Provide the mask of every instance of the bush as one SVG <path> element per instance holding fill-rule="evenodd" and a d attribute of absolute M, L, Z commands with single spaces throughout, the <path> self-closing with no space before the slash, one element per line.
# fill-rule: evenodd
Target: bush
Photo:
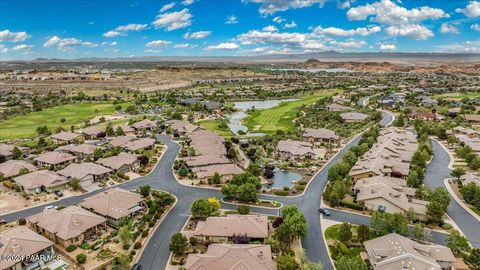
<path fill-rule="evenodd" d="M 136 251 L 134 250 L 133 249 L 130 253 L 131 256 L 135 256 L 136 255 Z"/>
<path fill-rule="evenodd" d="M 18 221 L 18 224 L 21 225 L 26 225 L 26 220 L 24 218 L 20 218 Z"/>
<path fill-rule="evenodd" d="M 348 247 L 342 242 L 338 242 L 338 248 L 341 253 L 345 255 L 349 253 Z"/>
<path fill-rule="evenodd" d="M 449 230 L 453 228 L 453 226 L 451 224 L 447 223 L 446 223 L 442 225 L 442 228 L 445 230 Z"/>
<path fill-rule="evenodd" d="M 286 186 L 284 186 L 283 189 L 283 191 L 289 191 L 290 188 Z"/>
<path fill-rule="evenodd" d="M 140 249 L 142 246 L 143 245 L 139 242 L 137 242 L 135 243 L 133 248 L 136 250 Z"/>
<path fill-rule="evenodd" d="M 77 246 L 75 245 L 69 245 L 66 249 L 67 252 L 71 252 L 77 249 Z"/>
<path fill-rule="evenodd" d="M 155 220 L 151 220 L 150 222 L 149 220 L 149 225 L 147 226 L 151 227 L 155 226 L 156 222 Z"/>
<path fill-rule="evenodd" d="M 77 262 L 80 264 L 82 264 L 86 262 L 87 256 L 85 254 L 81 253 L 77 255 L 76 258 Z"/>
<path fill-rule="evenodd" d="M 278 190 L 274 192 L 275 195 L 280 196 L 286 196 L 290 193 L 288 192 L 290 191 Z"/>
<path fill-rule="evenodd" d="M 356 210 L 362 211 L 364 210 L 364 206 L 360 204 L 347 201 L 343 200 L 341 200 L 339 204 L 344 207 L 350 208 Z"/>
<path fill-rule="evenodd" d="M 90 246 L 87 242 L 83 242 L 80 246 L 80 248 L 84 249 L 85 250 L 89 249 L 90 247 Z"/>
<path fill-rule="evenodd" d="M 14 189 L 15 187 L 15 183 L 13 181 L 9 180 L 5 180 L 2 182 L 4 186 L 10 189 Z"/>
<path fill-rule="evenodd" d="M 124 243 L 122 247 L 123 249 L 124 250 L 128 250 L 130 248 L 130 244 L 126 243 L 125 244 Z"/>
<path fill-rule="evenodd" d="M 247 205 L 240 205 L 238 208 L 238 212 L 239 214 L 243 214 L 245 215 L 249 213 L 250 211 L 250 207 Z"/>
<path fill-rule="evenodd" d="M 308 183 L 305 181 L 298 181 L 297 184 L 301 186 L 304 186 Z"/>
<path fill-rule="evenodd" d="M 146 229 L 142 232 L 141 236 L 142 234 L 142 238 L 144 238 L 148 236 L 149 231 L 150 230 Z"/>

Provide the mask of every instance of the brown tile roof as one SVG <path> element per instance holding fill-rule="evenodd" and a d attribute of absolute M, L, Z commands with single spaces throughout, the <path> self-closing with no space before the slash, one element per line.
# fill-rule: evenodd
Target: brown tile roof
<path fill-rule="evenodd" d="M 438 270 L 442 269 L 438 262 L 454 262 L 455 258 L 451 250 L 447 247 L 433 244 L 429 245 L 420 244 L 403 236 L 394 233 L 363 242 L 372 264 L 375 270 L 405 269 L 405 267 L 409 269 L 429 269 Z"/>
<path fill-rule="evenodd" d="M 33 255 L 41 251 L 54 245 L 54 243 L 42 236 L 31 230 L 25 226 L 19 226 L 0 232 L 0 258 L 5 258 L 10 255 L 21 256 L 28 256 Z M 7 269 L 11 267 L 21 260 L 12 260 L 2 259 L 0 262 L 0 269 Z"/>
<path fill-rule="evenodd" d="M 348 111 L 352 110 L 352 108 L 338 104 L 334 103 L 330 104 L 326 106 L 328 110 L 333 111 Z"/>
<path fill-rule="evenodd" d="M 139 139 L 131 141 L 125 144 L 123 147 L 129 151 L 135 151 L 146 148 L 151 147 L 155 144 L 156 140 L 152 138 L 141 138 L 143 139 Z"/>
<path fill-rule="evenodd" d="M 54 150 L 57 151 L 63 151 L 73 153 L 80 153 L 86 155 L 90 155 L 94 153 L 95 149 L 99 148 L 100 147 L 90 144 L 85 144 L 75 145 L 71 144 L 69 145 L 61 146 Z"/>
<path fill-rule="evenodd" d="M 65 184 L 68 182 L 66 178 L 52 171 L 42 170 L 40 171 L 36 171 L 23 175 L 13 178 L 13 181 L 23 186 L 27 189 L 41 188 L 42 186 L 47 187 L 53 187 Z"/>
<path fill-rule="evenodd" d="M 234 235 L 245 235 L 252 238 L 266 238 L 268 235 L 268 220 L 266 216 L 256 215 L 228 215 L 225 217 L 209 217 L 204 221 L 199 221 L 194 234 L 196 236 L 208 236 L 231 237 Z"/>
<path fill-rule="evenodd" d="M 464 118 L 466 121 L 470 121 L 479 122 L 480 120 L 480 115 L 476 114 L 466 114 L 465 113 Z"/>
<path fill-rule="evenodd" d="M 28 221 L 35 224 L 39 227 L 44 229 L 49 232 L 54 234 L 61 239 L 66 240 L 76 237 L 87 231 L 88 229 L 106 222 L 106 219 L 77 206 L 69 206 L 61 210 L 51 209 L 31 216 L 27 218 Z"/>
<path fill-rule="evenodd" d="M 138 205 L 144 200 L 141 195 L 119 188 L 112 188 L 84 199 L 79 205 L 87 209 L 91 209 L 95 212 L 101 215 L 110 217 L 114 219 L 118 219 L 131 213 L 131 209 Z"/>
<path fill-rule="evenodd" d="M 37 167 L 29 163 L 22 160 L 9 160 L 5 162 L 0 164 L 0 173 L 5 177 L 10 177 L 18 175 L 22 169 L 29 169 L 27 170 L 31 172 L 33 171 L 37 171 Z"/>
<path fill-rule="evenodd" d="M 97 126 L 91 126 L 84 128 L 82 131 L 82 133 L 90 136 L 95 136 L 100 133 L 105 132 L 105 128 Z"/>
<path fill-rule="evenodd" d="M 115 125 L 114 127 L 113 125 L 113 130 L 115 131 L 120 127 L 124 133 L 131 133 L 135 131 L 135 129 L 127 125 Z"/>
<path fill-rule="evenodd" d="M 219 165 L 213 164 L 215 165 L 210 165 L 199 167 L 192 168 L 192 171 L 196 174 L 197 178 L 202 179 L 204 179 L 212 177 L 217 173 L 222 176 L 225 175 L 237 175 L 243 173 L 243 172 L 237 165 L 233 164 L 217 164 Z"/>
<path fill-rule="evenodd" d="M 100 176 L 108 173 L 112 172 L 112 170 L 101 165 L 90 162 L 85 162 L 87 163 L 79 163 L 81 164 L 74 163 L 61 170 L 58 171 L 59 174 L 64 176 L 68 178 L 76 178 L 80 180 L 81 180 L 87 176 L 90 175 Z"/>
<path fill-rule="evenodd" d="M 15 147 L 14 145 L 2 144 L 0 142 L 0 155 L 8 157 L 8 156 L 12 155 L 12 152 Z M 18 147 L 19 150 L 23 151 L 27 149 L 26 147 Z"/>
<path fill-rule="evenodd" d="M 63 163 L 69 161 L 75 160 L 77 158 L 76 157 L 67 153 L 57 152 L 58 151 L 55 151 L 51 152 L 47 152 L 40 155 L 33 159 L 36 161 L 41 162 L 48 164 L 54 165 Z"/>
<path fill-rule="evenodd" d="M 345 120 L 356 121 L 363 121 L 368 118 L 368 115 L 360 113 L 354 112 L 346 112 L 348 113 L 344 113 L 340 114 L 341 118 Z"/>
<path fill-rule="evenodd" d="M 373 176 L 375 177 L 370 177 L 357 180 L 354 186 L 354 190 L 366 190 L 377 189 L 386 186 L 405 194 L 409 196 L 415 196 L 416 189 L 407 186 L 407 181 L 403 179 L 385 176 Z"/>
<path fill-rule="evenodd" d="M 286 140 L 279 141 L 276 147 L 276 151 L 289 153 L 292 155 L 297 156 L 312 155 L 314 159 L 315 158 L 323 158 L 325 155 L 326 151 L 325 149 L 312 147 L 311 143 L 300 141 L 296 141 L 289 139 L 288 139 Z"/>
<path fill-rule="evenodd" d="M 303 134 L 304 137 L 311 137 L 317 139 L 332 139 L 336 140 L 340 138 L 336 133 L 337 132 L 324 128 L 320 128 L 316 129 L 306 128 Z"/>
<path fill-rule="evenodd" d="M 178 132 L 183 133 L 191 133 L 199 129 L 201 129 L 201 127 L 197 126 L 185 121 L 177 120 L 171 120 L 166 122 L 172 129 Z"/>
<path fill-rule="evenodd" d="M 188 157 L 183 158 L 183 159 L 188 167 L 192 168 L 194 167 L 198 167 L 215 164 L 227 164 L 232 163 L 229 159 L 222 155 L 213 155 L 205 154 L 207 155 L 203 155 Z"/>
<path fill-rule="evenodd" d="M 118 169 L 124 165 L 130 165 L 134 164 L 137 160 L 137 156 L 136 155 L 122 152 L 119 155 L 106 158 L 102 158 L 97 160 L 96 163 L 100 164 L 104 166 L 115 170 Z"/>
<path fill-rule="evenodd" d="M 114 147 L 122 147 L 129 142 L 135 139 L 137 137 L 130 135 L 124 135 L 126 136 L 121 136 L 115 137 L 109 140 L 109 144 L 113 146 Z"/>
<path fill-rule="evenodd" d="M 276 264 L 272 258 L 271 249 L 269 245 L 239 244 L 210 244 L 205 254 L 191 254 L 189 255 L 185 266 L 187 270 L 207 270 L 212 269 L 245 270 L 272 270 L 277 269 Z"/>
<path fill-rule="evenodd" d="M 156 126 L 156 122 L 152 121 L 148 119 L 144 119 L 131 125 L 134 129 L 153 128 L 157 127 Z"/>
<path fill-rule="evenodd" d="M 72 141 L 76 139 L 82 135 L 80 134 L 75 133 L 71 132 L 67 132 L 63 131 L 62 132 L 55 134 L 54 134 L 50 136 L 51 138 L 63 141 Z"/>

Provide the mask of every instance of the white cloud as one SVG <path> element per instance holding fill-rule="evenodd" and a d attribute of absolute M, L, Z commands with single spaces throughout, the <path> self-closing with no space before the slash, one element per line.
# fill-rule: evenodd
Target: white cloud
<path fill-rule="evenodd" d="M 368 44 L 364 41 L 346 40 L 348 41 L 336 41 L 334 40 L 329 43 L 342 49 L 358 49 L 363 47 Z"/>
<path fill-rule="evenodd" d="M 233 15 L 229 15 L 226 20 L 225 23 L 226 24 L 237 24 L 238 22 L 237 18 L 236 16 L 232 14 Z"/>
<path fill-rule="evenodd" d="M 292 23 L 287 23 L 283 26 L 286 28 L 295 28 L 297 27 L 297 23 L 296 25 L 295 21 L 290 22 Z"/>
<path fill-rule="evenodd" d="M 42 45 L 45 47 L 50 47 L 59 43 L 60 39 L 58 36 L 54 36 L 52 37 Z"/>
<path fill-rule="evenodd" d="M 355 2 L 357 0 L 337 0 L 337 8 L 342 9 L 346 9 L 351 7 L 351 3 Z"/>
<path fill-rule="evenodd" d="M 19 45 L 18 45 L 14 47 L 13 48 L 14 51 L 21 51 L 30 50 L 35 46 L 31 45 L 21 44 Z"/>
<path fill-rule="evenodd" d="M 169 45 L 173 42 L 162 40 L 153 40 L 155 41 L 151 41 L 145 44 L 146 47 L 151 47 L 149 48 L 158 47 L 164 47 Z"/>
<path fill-rule="evenodd" d="M 181 44 L 176 44 L 172 47 L 177 48 L 194 48 L 198 46 L 195 44 L 183 43 L 179 43 Z"/>
<path fill-rule="evenodd" d="M 262 54 L 266 55 L 270 55 L 283 54 L 289 54 L 293 51 L 291 49 L 286 47 L 287 48 L 274 49 L 266 51 Z"/>
<path fill-rule="evenodd" d="M 280 24 L 286 21 L 285 19 L 279 16 L 277 16 L 273 18 L 272 21 L 276 23 Z"/>
<path fill-rule="evenodd" d="M 246 33 L 240 34 L 237 39 L 244 45 L 257 44 L 271 43 L 278 44 L 300 44 L 306 40 L 306 35 L 299 33 L 290 33 L 270 32 L 254 30 L 251 30 Z"/>
<path fill-rule="evenodd" d="M 280 11 L 285 11 L 291 9 L 296 9 L 310 7 L 316 4 L 322 7 L 326 0 L 269 0 L 242 0 L 242 2 L 246 2 L 257 3 L 261 4 L 259 9 L 259 13 L 265 15 L 270 15 Z"/>
<path fill-rule="evenodd" d="M 190 32 L 185 33 L 183 37 L 186 39 L 200 39 L 208 37 L 212 32 L 210 31 L 196 31 L 198 32 L 194 32 L 190 33 Z"/>
<path fill-rule="evenodd" d="M 207 47 L 205 50 L 234 50 L 239 48 L 239 46 L 235 43 L 228 42 L 226 43 L 221 43 L 217 45 L 212 45 Z"/>
<path fill-rule="evenodd" d="M 441 52 L 456 53 L 480 53 L 480 40 L 476 40 L 478 41 L 469 41 L 437 46 L 439 47 Z"/>
<path fill-rule="evenodd" d="M 163 6 L 162 7 L 159 12 L 163 13 L 164 12 L 174 7 L 176 4 L 175 2 L 171 2 L 171 3 L 166 4 Z"/>
<path fill-rule="evenodd" d="M 0 51 L 1 53 L 5 53 L 9 50 L 8 49 L 5 45 L 1 44 L 0 45 Z"/>
<path fill-rule="evenodd" d="M 409 25 L 389 26 L 386 30 L 387 34 L 393 36 L 399 36 L 412 38 L 418 40 L 425 40 L 429 38 L 434 36 L 433 32 L 424 26 L 423 25 L 413 24 L 407 24 Z"/>
<path fill-rule="evenodd" d="M 115 41 L 114 41 L 110 43 L 110 46 L 116 46 L 118 43 Z"/>
<path fill-rule="evenodd" d="M 194 3 L 196 1 L 192 0 L 185 0 L 181 2 L 182 5 L 187 6 L 188 6 Z"/>
<path fill-rule="evenodd" d="M 479 17 L 480 15 L 480 2 L 476 1 L 470 1 L 468 5 L 464 8 L 457 8 L 455 11 L 459 13 L 463 13 L 465 16 L 470 17 Z"/>
<path fill-rule="evenodd" d="M 261 53 L 265 52 L 270 48 L 266 47 L 258 47 L 254 49 L 253 48 L 252 52 L 257 53 Z"/>
<path fill-rule="evenodd" d="M 279 30 L 274 26 L 272 25 L 268 25 L 270 26 L 265 26 L 262 30 L 262 31 L 269 32 L 275 32 Z"/>
<path fill-rule="evenodd" d="M 301 48 L 311 51 L 325 50 L 329 49 L 328 48 L 323 42 L 319 41 L 310 40 L 306 42 L 301 44 Z"/>
<path fill-rule="evenodd" d="M 115 28 L 115 31 L 123 32 L 130 31 L 137 31 L 144 30 L 149 25 L 145 24 L 126 24 L 128 25 L 118 26 L 119 27 Z"/>
<path fill-rule="evenodd" d="M 88 41 L 83 41 L 79 39 L 70 37 L 71 38 L 61 38 L 57 36 L 53 36 L 44 43 L 43 46 L 44 47 L 48 48 L 49 47 L 57 46 L 57 50 L 58 49 L 62 51 L 70 51 L 70 52 L 74 50 L 74 47 L 79 46 L 90 47 L 90 48 L 99 46 L 98 44 Z"/>
<path fill-rule="evenodd" d="M 423 6 L 419 8 L 414 8 L 409 10 L 396 4 L 390 0 L 382 0 L 377 2 L 351 8 L 347 12 L 347 16 L 349 20 L 365 20 L 370 17 L 371 21 L 372 21 L 388 25 L 411 24 L 418 23 L 427 20 L 444 18 L 448 18 L 450 16 L 441 9 L 428 7 L 429 6 Z"/>
<path fill-rule="evenodd" d="M 381 31 L 381 27 L 377 26 L 360 27 L 355 29 L 349 29 L 347 30 L 335 27 L 330 27 L 324 28 L 320 26 L 316 26 L 318 27 L 314 28 L 313 33 L 317 35 L 324 35 L 339 36 L 348 37 L 357 35 L 362 36 L 369 36 L 369 35 L 377 33 Z"/>
<path fill-rule="evenodd" d="M 470 27 L 471 29 L 475 31 L 480 32 L 480 24 L 472 24 Z"/>
<path fill-rule="evenodd" d="M 396 50 L 396 45 L 394 44 L 388 44 L 380 43 L 379 45 L 379 49 L 382 50 Z"/>
<path fill-rule="evenodd" d="M 122 35 L 124 35 L 120 32 L 111 30 L 111 31 L 106 32 L 102 35 L 105 37 L 110 38 L 116 37 Z"/>
<path fill-rule="evenodd" d="M 157 16 L 155 21 L 151 23 L 157 28 L 163 28 L 168 31 L 172 31 L 177 29 L 186 28 L 192 24 L 191 20 L 193 16 L 190 14 L 189 9 L 185 8 L 183 10 L 175 12 L 168 13 L 164 13 Z"/>
<path fill-rule="evenodd" d="M 440 31 L 442 33 L 460 34 L 459 25 L 459 23 L 449 23 L 445 22 L 441 24 Z"/>
<path fill-rule="evenodd" d="M 28 37 L 27 32 L 12 32 L 7 29 L 6 30 L 0 31 L 0 42 L 18 42 L 23 41 Z"/>

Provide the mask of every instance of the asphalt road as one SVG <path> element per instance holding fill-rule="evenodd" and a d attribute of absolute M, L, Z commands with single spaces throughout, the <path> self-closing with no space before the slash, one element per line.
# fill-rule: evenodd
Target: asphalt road
<path fill-rule="evenodd" d="M 444 178 L 450 178 L 451 171 L 448 167 L 450 161 L 450 157 L 443 147 L 436 141 L 432 139 L 433 158 L 426 168 L 425 175 L 425 184 L 431 188 L 444 187 Z M 451 196 L 451 201 L 448 207 L 447 214 L 458 226 L 475 247 L 480 247 L 480 222 L 467 211 L 455 200 Z"/>

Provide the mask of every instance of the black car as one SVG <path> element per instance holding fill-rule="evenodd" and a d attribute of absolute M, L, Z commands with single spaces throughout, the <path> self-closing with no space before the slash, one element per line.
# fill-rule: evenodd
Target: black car
<path fill-rule="evenodd" d="M 59 197 L 62 197 L 63 196 L 63 192 L 56 190 L 58 191 L 54 191 L 54 194 Z"/>
<path fill-rule="evenodd" d="M 319 208 L 318 212 L 324 215 L 325 216 L 330 216 L 330 212 L 326 209 L 322 208 Z"/>
<path fill-rule="evenodd" d="M 140 264 L 137 263 L 133 265 L 132 270 L 141 270 L 142 268 Z"/>

